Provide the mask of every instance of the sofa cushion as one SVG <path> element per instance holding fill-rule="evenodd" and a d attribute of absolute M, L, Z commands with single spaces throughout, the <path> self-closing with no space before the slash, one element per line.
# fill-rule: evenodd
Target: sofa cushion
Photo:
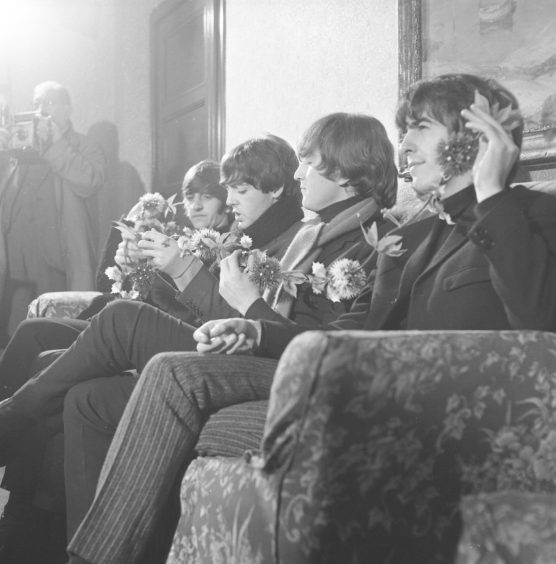
<path fill-rule="evenodd" d="M 259 400 L 230 406 L 222 409 L 210 416 L 202 430 L 196 446 L 197 453 L 201 456 L 218 456 L 241 457 L 246 450 L 256 451 L 260 449 L 268 407 L 268 400 Z"/>

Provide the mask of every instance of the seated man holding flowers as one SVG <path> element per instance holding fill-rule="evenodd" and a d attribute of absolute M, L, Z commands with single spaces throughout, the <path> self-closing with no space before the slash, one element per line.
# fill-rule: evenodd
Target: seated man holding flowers
<path fill-rule="evenodd" d="M 443 213 L 397 229 L 407 252 L 379 256 L 373 293 L 370 286 L 356 300 L 350 312 L 329 325 L 328 329 L 529 329 L 556 330 L 556 197 L 518 187 L 508 188 L 521 145 L 522 123 L 514 96 L 496 82 L 469 75 L 446 75 L 414 84 L 401 100 L 396 120 L 404 135 L 402 149 L 417 193 L 433 198 Z M 153 358 L 143 371 L 126 408 L 103 467 L 94 502 L 69 546 L 70 563 L 139 562 L 152 526 L 161 515 L 171 487 L 178 478 L 192 452 L 204 422 L 225 394 L 228 404 L 267 395 L 279 355 L 292 337 L 307 328 L 288 320 L 232 319 L 208 322 L 195 332 L 199 350 L 232 353 L 254 351 L 258 356 L 167 353 Z"/>
<path fill-rule="evenodd" d="M 381 123 L 368 116 L 339 114 L 323 119 L 319 126 L 307 133 L 307 143 L 317 143 L 323 130 L 337 143 L 345 130 L 353 147 L 348 150 L 360 156 L 356 167 L 346 158 L 347 164 L 334 162 L 335 154 L 332 150 L 327 172 L 318 176 L 326 181 L 313 195 L 312 210 L 322 212 L 317 221 L 304 225 L 302 237 L 295 236 L 290 245 L 276 245 L 282 239 L 275 226 L 278 222 L 291 221 L 292 214 L 287 212 L 287 199 L 300 200 L 293 173 L 298 164 L 294 152 L 284 155 L 284 142 L 273 136 L 252 140 L 238 146 L 223 158 L 222 167 L 223 180 L 228 189 L 228 202 L 236 216 L 239 227 L 250 236 L 253 245 L 260 244 L 259 236 L 273 232 L 267 250 L 272 247 L 275 256 L 291 257 L 283 268 L 295 268 L 297 273 L 308 271 L 316 259 L 330 265 L 336 258 L 358 259 L 367 256 L 360 223 L 369 226 L 377 221 L 385 228 L 380 209 L 394 204 L 397 181 L 392 147 Z M 195 327 L 148 305 L 129 301 L 119 301 L 108 305 L 62 356 L 0 406 L 0 434 L 6 438 L 37 420 L 60 410 L 67 391 L 72 389 L 66 401 L 66 474 L 71 483 L 67 483 L 68 529 L 75 527 L 90 503 L 103 457 L 97 453 L 108 448 L 111 437 L 135 382 L 132 376 L 115 376 L 130 368 L 141 369 L 155 353 L 174 350 L 193 350 L 196 344 L 192 336 Z M 147 231 L 138 245 L 145 255 L 152 257 L 156 266 L 173 277 L 180 293 L 199 296 L 198 309 L 203 316 L 210 316 L 213 311 L 222 311 L 220 303 L 212 297 L 204 309 L 206 293 L 213 296 L 207 282 L 218 288 L 218 280 L 197 267 L 198 262 L 187 241 L 183 247 L 192 254 L 183 254 L 175 241 L 158 232 Z M 288 298 L 288 314 L 295 315 L 297 303 L 306 321 L 318 326 L 328 316 L 335 317 L 349 306 L 344 303 L 333 303 L 306 288 L 304 301 Z M 86 416 L 102 413 L 108 420 L 102 427 L 83 432 L 83 421 L 73 423 L 72 418 L 82 419 Z M 247 271 L 255 261 L 264 269 L 270 264 L 268 255 L 253 251 L 247 253 Z M 270 173 L 275 166 L 289 167 L 290 177 L 282 177 L 278 184 Z M 235 282 L 221 279 L 221 285 L 229 286 Z M 92 407 L 96 402 L 103 407 L 98 412 Z M 265 147 L 265 159 L 261 158 L 261 144 Z M 81 470 L 71 471 L 74 463 Z M 91 380 L 79 386 L 74 385 L 85 380 Z M 364 267 L 371 268 L 372 260 Z"/>

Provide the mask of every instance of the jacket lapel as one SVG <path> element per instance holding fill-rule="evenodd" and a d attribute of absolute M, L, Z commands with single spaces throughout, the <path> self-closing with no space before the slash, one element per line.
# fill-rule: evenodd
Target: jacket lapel
<path fill-rule="evenodd" d="M 367 329 L 380 329 L 384 327 L 390 315 L 398 303 L 406 298 L 410 293 L 415 282 L 442 263 L 467 241 L 466 235 L 456 228 L 453 228 L 439 249 L 435 252 L 434 241 L 446 227 L 446 224 L 436 216 L 413 225 L 420 227 L 418 231 L 410 232 L 409 227 L 406 232 L 399 233 L 409 242 L 403 246 L 407 248 L 408 257 L 403 267 L 396 266 L 390 257 L 385 257 L 375 284 L 375 289 L 380 291 L 373 295 L 369 316 L 365 324 Z M 409 237 L 414 240 L 422 242 L 412 252 Z"/>
<path fill-rule="evenodd" d="M 419 275 L 419 266 L 425 259 L 424 253 L 420 252 L 423 247 L 423 239 L 429 239 L 434 225 L 434 216 L 415 223 L 401 227 L 391 232 L 402 237 L 402 247 L 407 251 L 399 257 L 379 256 L 377 263 L 377 273 L 369 312 L 364 329 L 380 329 L 383 325 L 385 320 L 399 299 L 402 279 L 404 279 L 404 285 L 411 286 L 409 269 Z"/>
<path fill-rule="evenodd" d="M 428 266 L 422 272 L 417 275 L 417 278 L 424 276 L 432 270 L 436 268 L 457 250 L 468 240 L 465 234 L 456 227 L 452 229 L 450 233 Z"/>

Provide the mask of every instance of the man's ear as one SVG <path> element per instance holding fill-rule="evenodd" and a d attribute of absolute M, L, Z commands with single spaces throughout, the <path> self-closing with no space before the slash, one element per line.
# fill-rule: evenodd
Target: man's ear
<path fill-rule="evenodd" d="M 273 200 L 277 201 L 281 196 L 284 190 L 284 186 L 282 186 L 272 191 L 271 192 Z"/>
<path fill-rule="evenodd" d="M 353 187 L 350 183 L 350 180 L 346 178 L 338 178 L 337 181 L 338 185 L 343 189 L 349 194 L 353 194 L 355 193 Z"/>

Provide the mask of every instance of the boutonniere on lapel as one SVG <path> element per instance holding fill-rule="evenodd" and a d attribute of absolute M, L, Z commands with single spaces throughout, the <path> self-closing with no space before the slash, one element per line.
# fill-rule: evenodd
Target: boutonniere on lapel
<path fill-rule="evenodd" d="M 443 171 L 440 188 L 430 199 L 430 207 L 443 219 L 449 224 L 455 224 L 450 217 L 444 210 L 442 200 L 445 184 L 455 176 L 460 176 L 472 170 L 479 151 L 479 147 L 482 134 L 476 131 L 464 130 L 464 131 L 450 134 L 447 141 L 441 141 L 438 145 L 437 151 L 438 155 L 438 161 Z M 501 108 L 497 102 L 491 106 L 486 97 L 475 91 L 474 100 L 474 105 L 483 111 L 489 114 L 509 133 L 523 122 L 520 111 L 512 108 L 510 104 Z"/>

